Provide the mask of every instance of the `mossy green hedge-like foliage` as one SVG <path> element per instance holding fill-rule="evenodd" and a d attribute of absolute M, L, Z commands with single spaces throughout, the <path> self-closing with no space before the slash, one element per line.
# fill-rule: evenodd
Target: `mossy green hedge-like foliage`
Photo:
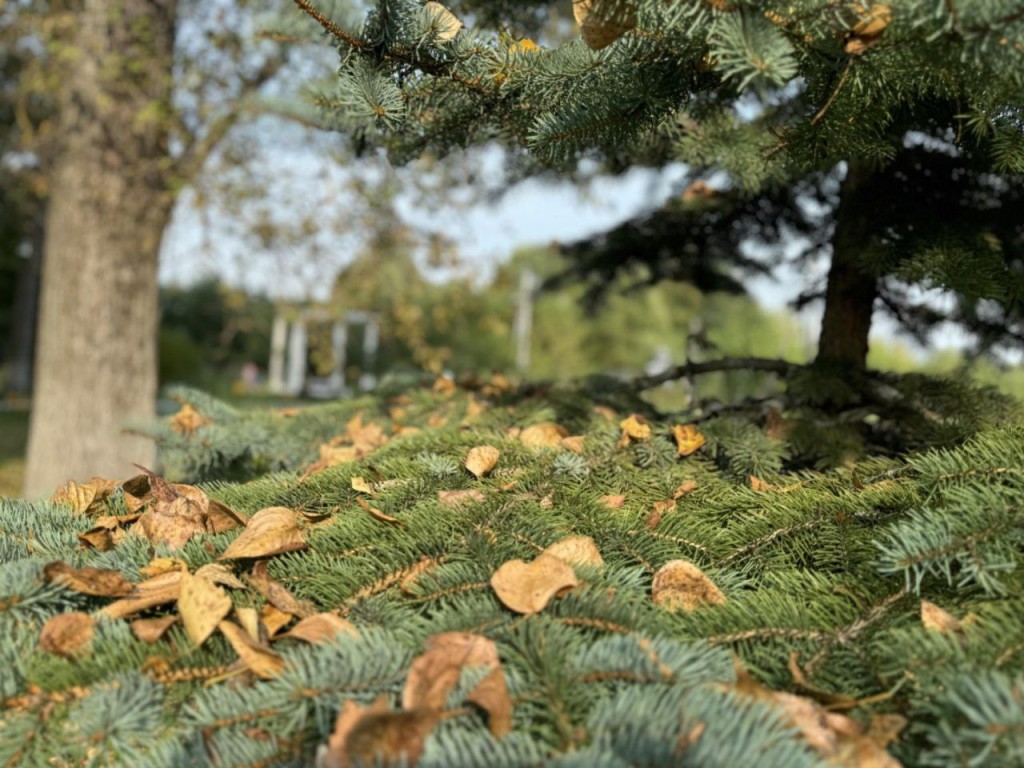
<path fill-rule="evenodd" d="M 217 560 L 240 531 L 198 535 L 175 552 L 129 531 L 108 552 L 89 548 L 78 538 L 103 516 L 128 514 L 121 490 L 83 514 L 56 503 L 0 501 L 0 697 L 0 765 L 310 765 L 327 742 L 344 701 L 368 704 L 380 696 L 397 709 L 412 664 L 429 637 L 445 631 L 471 632 L 495 641 L 513 706 L 511 733 L 494 737 L 483 712 L 466 702 L 480 676 L 467 667 L 417 761 L 419 766 L 764 766 L 863 765 L 841 747 L 861 744 L 822 730 L 840 743 L 831 754 L 794 714 L 794 705 L 825 706 L 868 726 L 896 714 L 908 723 L 886 748 L 903 765 L 1021 765 L 1024 751 L 1024 428 L 1010 425 L 984 430 L 961 443 L 824 471 L 786 471 L 787 444 L 752 427 L 730 431 L 713 419 L 699 425 L 708 442 L 691 456 L 680 457 L 670 436 L 675 420 L 651 420 L 651 438 L 623 441 L 619 421 L 641 406 L 621 392 L 613 414 L 578 390 L 549 389 L 523 399 L 498 391 L 443 388 L 251 416 L 197 395 L 188 396 L 203 418 L 167 434 L 169 465 L 201 475 L 208 495 L 247 516 L 270 506 L 302 511 L 306 549 L 267 557 L 269 576 L 299 599 L 342 616 L 358 630 L 321 646 L 275 637 L 268 647 L 284 660 L 284 672 L 265 680 L 231 668 L 239 656 L 219 631 L 196 648 L 178 624 L 152 644 L 135 637 L 127 619 L 104 619 L 101 610 L 116 598 L 91 597 L 46 579 L 43 567 L 54 561 L 116 570 L 135 585 L 154 558 L 178 557 L 190 571 L 220 561 L 242 578 L 242 587 L 226 589 L 236 608 L 263 608 L 266 598 L 249 581 L 253 560 Z M 576 567 L 579 585 L 530 616 L 506 608 L 489 583 L 493 573 L 509 560 L 533 561 L 541 550 L 569 536 L 591 536 L 606 565 Z M 671 560 L 690 560 L 723 592 L 725 603 L 674 612 L 652 600 L 653 575 Z M 357 460 L 310 472 L 320 444 L 343 435 L 355 414 L 390 437 Z M 83 653 L 66 657 L 39 648 L 41 628 L 54 616 L 74 610 L 95 618 L 94 638 Z M 581 454 L 562 446 L 531 448 L 516 430 L 549 421 L 583 438 Z M 732 432 L 780 448 L 756 473 L 751 458 L 730 458 Z M 463 467 L 469 450 L 484 444 L 501 452 L 493 471 L 479 479 Z M 458 505 L 443 502 L 439 491 L 478 490 Z M 173 601 L 140 615 L 157 618 L 178 612 Z M 367 513 L 360 499 L 399 524 Z M 218 475 L 252 478 L 240 483 L 214 479 Z M 352 486 L 361 477 L 373 496 Z M 768 689 L 800 698 L 773 698 Z"/>

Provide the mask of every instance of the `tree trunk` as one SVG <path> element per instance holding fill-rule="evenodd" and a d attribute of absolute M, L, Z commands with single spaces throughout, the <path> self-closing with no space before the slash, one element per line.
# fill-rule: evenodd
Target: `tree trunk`
<path fill-rule="evenodd" d="M 38 309 L 43 241 L 43 218 L 40 212 L 34 211 L 31 217 L 31 231 L 28 235 L 31 251 L 19 270 L 15 291 L 10 338 L 10 356 L 6 386 L 6 392 L 27 396 L 32 389 L 33 366 Z"/>
<path fill-rule="evenodd" d="M 76 15 L 74 49 L 58 105 L 62 144 L 50 174 L 50 199 L 47 211 L 34 393 L 24 494 L 29 497 L 49 492 L 68 479 L 83 480 L 95 475 L 121 479 L 132 472 L 131 462 L 150 465 L 155 457 L 151 441 L 122 433 L 123 427 L 154 419 L 157 384 L 157 254 L 173 201 L 168 186 L 168 121 L 174 40 L 176 0 L 82 0 Z"/>
<path fill-rule="evenodd" d="M 823 319 L 816 362 L 860 370 L 865 370 L 869 344 L 868 340 L 874 304 L 877 294 L 877 277 L 865 268 L 862 256 L 871 238 L 872 176 L 869 170 L 851 164 L 841 187 L 835 229 L 832 241 L 832 259 L 828 278 Z"/>

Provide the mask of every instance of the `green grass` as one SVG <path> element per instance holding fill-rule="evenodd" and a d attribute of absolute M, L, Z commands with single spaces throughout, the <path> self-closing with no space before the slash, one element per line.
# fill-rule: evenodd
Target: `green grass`
<path fill-rule="evenodd" d="M 25 462 L 24 457 L 27 439 L 29 414 L 27 411 L 13 411 L 9 412 L 0 412 L 0 497 L 14 497 L 20 495 Z"/>

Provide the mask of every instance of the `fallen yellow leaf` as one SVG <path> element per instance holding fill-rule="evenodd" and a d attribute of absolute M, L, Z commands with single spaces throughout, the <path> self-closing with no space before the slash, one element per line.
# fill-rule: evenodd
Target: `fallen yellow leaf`
<path fill-rule="evenodd" d="M 471 449 L 468 454 L 466 460 L 465 465 L 468 470 L 478 478 L 481 478 L 489 473 L 495 466 L 500 456 L 500 452 L 495 448 L 491 446 L 479 446 Z"/>

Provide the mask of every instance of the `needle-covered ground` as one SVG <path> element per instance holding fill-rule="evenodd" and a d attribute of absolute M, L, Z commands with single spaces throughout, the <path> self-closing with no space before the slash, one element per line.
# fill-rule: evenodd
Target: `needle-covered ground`
<path fill-rule="evenodd" d="M 48 502 L 0 501 L 0 694 L 4 698 L 0 756 L 3 765 L 253 766 L 257 765 L 582 766 L 771 766 L 1022 765 L 1024 754 L 1024 431 L 1009 418 L 937 447 L 901 456 L 848 460 L 839 469 L 799 470 L 798 420 L 774 409 L 760 418 L 661 419 L 628 396 L 593 398 L 583 387 L 512 392 L 501 379 L 464 388 L 443 380 L 435 386 L 309 408 L 246 414 L 195 393 L 179 393 L 187 404 L 159 430 L 165 473 L 67 484 Z"/>

